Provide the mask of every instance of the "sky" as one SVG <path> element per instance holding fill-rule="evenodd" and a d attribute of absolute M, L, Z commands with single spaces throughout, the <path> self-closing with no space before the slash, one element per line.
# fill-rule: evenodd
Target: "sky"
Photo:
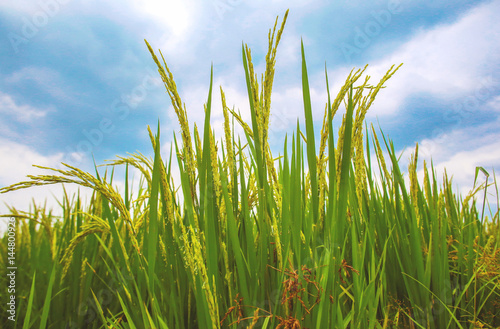
<path fill-rule="evenodd" d="M 473 188 L 476 166 L 484 167 L 490 174 L 500 169 L 500 71 L 500 1 L 431 1 L 387 0 L 365 1 L 285 0 L 184 0 L 99 0 L 80 1 L 72 0 L 0 0 L 0 188 L 26 179 L 27 174 L 48 173 L 32 166 L 32 164 L 62 169 L 61 161 L 93 173 L 95 164 L 134 152 L 153 155 L 146 126 L 155 130 L 159 119 L 161 125 L 163 152 L 168 155 L 175 131 L 179 135 L 180 129 L 168 97 L 144 41 L 161 50 L 177 84 L 180 95 L 187 108 L 190 125 L 203 123 L 203 105 L 207 99 L 211 66 L 214 73 L 213 111 L 211 121 L 218 137 L 222 137 L 223 114 L 220 103 L 219 85 L 224 89 L 228 106 L 240 110 L 244 119 L 250 118 L 241 53 L 242 41 L 250 46 L 257 73 L 264 73 L 268 32 L 278 16 L 280 21 L 288 8 L 289 15 L 278 50 L 271 110 L 271 132 L 273 153 L 279 154 L 286 133 L 294 132 L 297 117 L 303 125 L 304 119 L 301 86 L 301 39 L 305 47 L 314 116 L 317 126 L 321 125 L 326 101 L 325 64 L 328 72 L 331 94 L 335 95 L 351 69 L 369 65 L 366 72 L 374 85 L 393 64 L 404 64 L 387 83 L 367 115 L 367 120 L 392 140 L 405 170 L 417 142 L 420 161 L 432 161 L 440 178 L 445 168 L 457 191 L 465 195 Z M 60 186 L 34 188 L 0 195 L 0 214 L 7 214 L 5 203 L 26 211 L 32 199 L 56 207 L 62 195 Z M 76 187 L 67 185 L 68 192 L 76 192 Z M 117 177 L 116 185 L 123 184 L 123 178 Z"/>

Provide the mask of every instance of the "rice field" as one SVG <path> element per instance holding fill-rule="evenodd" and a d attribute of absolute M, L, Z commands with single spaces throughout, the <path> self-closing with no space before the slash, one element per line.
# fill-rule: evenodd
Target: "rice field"
<path fill-rule="evenodd" d="M 500 328 L 500 234 L 498 209 L 487 219 L 475 204 L 493 190 L 498 195 L 496 180 L 478 186 L 466 196 L 455 195 L 449 177 L 438 177 L 431 163 L 417 169 L 418 144 L 405 174 L 392 143 L 381 131 L 365 123 L 366 112 L 400 66 L 390 67 L 380 81 L 372 83 L 363 69 L 353 69 L 336 95 L 328 93 L 320 135 L 315 131 L 304 48 L 302 44 L 302 83 L 304 115 L 291 135 L 287 135 L 278 156 L 272 154 L 268 136 L 276 54 L 288 13 L 270 29 L 265 71 L 260 78 L 254 70 L 250 47 L 242 44 L 242 57 L 252 121 L 246 123 L 239 113 L 227 106 L 223 89 L 215 90 L 210 77 L 203 127 L 190 126 L 183 101 L 165 59 L 146 42 L 171 101 L 181 129 L 169 154 L 161 154 L 160 126 L 148 130 L 154 157 L 136 153 L 114 159 L 90 174 L 66 163 L 64 169 L 45 168 L 46 175 L 30 176 L 27 181 L 1 188 L 0 193 L 50 184 L 76 184 L 93 192 L 90 203 L 84 203 L 79 194 L 61 196 L 60 205 L 63 216 L 53 216 L 49 209 L 34 206 L 29 213 L 12 209 L 12 213 L 2 216 L 16 221 L 0 240 L 0 299 L 4 309 L 10 295 L 8 270 L 9 232 L 16 237 L 15 317 L 4 310 L 0 315 L 1 328 L 283 328 Z M 224 137 L 217 141 L 210 122 L 213 92 L 221 92 L 224 121 Z M 114 186 L 115 167 L 125 167 L 124 188 L 121 192 Z M 131 189 L 129 171 L 138 170 L 142 175 L 139 189 Z M 341 127 L 333 127 L 333 117 L 342 116 Z M 178 166 L 181 176 L 175 181 L 172 166 Z M 245 135 L 235 135 L 235 126 L 241 126 Z M 423 182 L 416 178 L 419 169 L 424 169 Z M 327 71 L 324 81 L 329 92 Z M 490 174 L 480 167 L 478 173 Z"/>

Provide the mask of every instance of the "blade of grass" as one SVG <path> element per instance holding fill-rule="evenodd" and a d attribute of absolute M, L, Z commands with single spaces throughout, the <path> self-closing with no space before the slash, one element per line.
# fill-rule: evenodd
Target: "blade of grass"
<path fill-rule="evenodd" d="M 26 313 L 23 324 L 23 329 L 27 329 L 30 327 L 31 315 L 33 308 L 33 303 L 35 292 L 35 287 L 36 271 L 33 275 L 33 277 L 28 302 Z"/>
<path fill-rule="evenodd" d="M 314 123 L 312 115 L 310 92 L 308 79 L 306 62 L 303 41 L 301 40 L 302 70 L 302 86 L 304 107 L 307 142 L 307 154 L 311 186 L 312 206 L 314 223 L 319 220 L 318 216 L 319 206 L 318 183 L 317 178 L 317 167 L 316 152 L 314 132 Z"/>
<path fill-rule="evenodd" d="M 48 316 L 50 308 L 51 300 L 53 285 L 55 280 L 56 268 L 56 263 L 54 262 L 50 276 L 49 283 L 47 290 L 43 307 L 40 325 L 40 329 L 46 328 Z"/>
<path fill-rule="evenodd" d="M 436 299 L 445 309 L 450 315 L 455 322 L 458 327 L 462 329 L 464 329 L 463 328 L 458 319 L 455 317 L 454 312 L 452 312 L 446 304 L 426 286 L 415 278 L 405 273 L 401 273 L 404 275 L 408 277 L 413 280 L 423 288 L 421 289 L 423 289 L 427 291 L 436 298 Z"/>
<path fill-rule="evenodd" d="M 127 325 L 128 325 L 130 329 L 134 329 L 138 328 L 136 327 L 132 317 L 131 316 L 127 306 L 124 302 L 119 293 L 117 294 L 121 307 L 122 305 L 122 308 L 127 320 Z"/>
<path fill-rule="evenodd" d="M 155 288 L 154 284 L 155 268 L 157 255 L 158 243 L 158 200 L 160 176 L 160 167 L 162 163 L 160 155 L 160 125 L 158 121 L 155 150 L 154 164 L 152 176 L 152 182 L 151 191 L 149 199 L 149 221 L 148 230 L 145 230 L 145 238 L 148 244 L 148 274 L 149 292 L 152 300 L 154 297 Z"/>

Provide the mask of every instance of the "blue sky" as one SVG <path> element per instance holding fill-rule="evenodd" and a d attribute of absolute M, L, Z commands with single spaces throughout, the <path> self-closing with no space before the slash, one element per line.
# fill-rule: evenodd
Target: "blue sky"
<path fill-rule="evenodd" d="M 285 132 L 293 132 L 297 117 L 303 122 L 300 61 L 300 41 L 304 40 L 313 102 L 313 115 L 320 126 L 326 98 L 324 70 L 326 61 L 332 94 L 336 94 L 338 88 L 352 68 L 370 65 L 367 71 L 375 84 L 393 64 L 405 63 L 383 90 L 367 116 L 369 122 L 379 123 L 385 134 L 394 141 L 404 168 L 417 142 L 420 146 L 420 159 L 432 160 L 440 175 L 446 167 L 457 189 L 466 194 L 472 187 L 476 165 L 491 171 L 500 169 L 500 19 L 500 1 L 409 1 L 405 0 L 361 1 L 294 1 L 198 0 L 176 1 L 143 0 L 105 1 L 44 0 L 38 1 L 18 0 L 0 4 L 0 186 L 10 185 L 24 179 L 27 174 L 40 173 L 31 164 L 59 167 L 61 161 L 92 171 L 92 153 L 98 165 L 118 155 L 139 151 L 147 155 L 152 154 L 146 127 L 161 122 L 164 153 L 169 151 L 173 131 L 180 130 L 168 98 L 143 40 L 147 39 L 155 49 L 161 49 L 172 72 L 188 111 L 190 124 L 203 122 L 203 104 L 207 97 L 211 63 L 214 68 L 214 111 L 211 124 L 222 138 L 222 115 L 218 85 L 224 89 L 229 106 L 240 110 L 246 119 L 250 119 L 241 59 L 241 41 L 250 45 L 257 72 L 263 72 L 268 32 L 278 15 L 282 18 L 287 8 L 291 10 L 278 52 L 272 106 L 271 132 L 278 154 Z M 5 212 L 3 201 L 25 210 L 32 196 L 40 200 L 62 195 L 56 186 L 0 195 L 0 214 Z"/>

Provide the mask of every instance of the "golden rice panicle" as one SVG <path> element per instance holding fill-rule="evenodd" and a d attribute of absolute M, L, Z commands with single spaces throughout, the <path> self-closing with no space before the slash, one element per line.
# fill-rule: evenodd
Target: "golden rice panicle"
<path fill-rule="evenodd" d="M 139 170 L 148 183 L 148 186 L 151 186 L 151 176 L 150 174 L 153 170 L 153 165 L 152 160 L 145 157 L 141 152 L 131 154 L 127 157 L 117 156 L 117 159 L 113 160 L 105 160 L 106 163 L 105 166 L 117 166 L 127 164 L 132 166 Z M 155 143 L 153 137 L 153 146 Z M 150 130 L 149 125 L 147 130 Z M 103 166 L 102 164 L 98 166 Z"/>
<path fill-rule="evenodd" d="M 194 201 L 196 199 L 195 178 L 196 176 L 195 171 L 196 165 L 194 155 L 194 153 L 189 126 L 186 109 L 180 98 L 173 76 L 169 69 L 160 50 L 160 52 L 163 62 L 163 66 L 159 61 L 149 43 L 145 41 L 150 52 L 158 68 L 158 70 L 163 81 L 166 89 L 169 95 L 180 125 L 182 133 L 184 155 L 189 181 L 190 183 L 191 195 Z"/>
<path fill-rule="evenodd" d="M 333 103 L 331 109 L 331 116 L 330 120 L 332 120 L 339 107 L 343 100 L 346 110 L 348 106 L 346 98 L 347 93 L 352 85 L 358 80 L 366 69 L 366 65 L 363 69 L 359 69 L 353 73 L 354 68 L 350 73 L 344 84 Z M 336 153 L 340 155 L 343 153 L 343 149 L 346 118 L 344 114 L 342 119 L 342 123 L 339 128 L 337 144 Z M 340 184 L 341 168 L 342 159 L 340 156 L 336 158 L 337 178 L 337 184 Z M 355 143 L 351 143 L 350 157 L 352 156 Z M 356 94 L 358 99 L 361 97 L 359 90 L 363 88 L 357 88 Z M 353 129 L 353 136 L 355 136 L 354 133 L 355 129 Z"/>
<path fill-rule="evenodd" d="M 323 173 L 319 178 L 320 195 L 319 196 L 320 211 L 319 214 L 320 218 L 318 222 L 318 229 L 322 229 L 323 227 L 324 222 L 326 213 L 326 208 L 322 205 L 325 205 L 326 195 L 328 195 L 329 191 L 329 187 L 327 183 L 327 177 L 325 173 L 325 171 L 323 171 Z"/>
<path fill-rule="evenodd" d="M 194 264 L 196 267 L 200 276 L 202 283 L 202 288 L 204 291 L 207 303 L 209 307 L 209 311 L 213 326 L 214 329 L 216 329 L 218 324 L 219 314 L 218 304 L 216 298 L 217 294 L 215 281 L 210 284 L 204 259 L 206 259 L 202 253 L 202 247 L 197 235 L 191 225 L 189 228 L 190 229 L 192 245 L 192 254 L 194 258 Z M 194 276 L 192 280 L 195 280 Z M 214 280 L 216 278 L 211 278 Z M 211 290 L 211 286 L 213 287 Z"/>
<path fill-rule="evenodd" d="M 255 74 L 251 55 L 251 50 L 246 44 L 245 46 L 245 51 L 248 62 L 249 76 L 250 82 L 253 101 L 255 108 L 256 112 L 255 114 L 257 118 L 257 121 L 260 121 L 260 110 L 259 93 L 259 89 L 256 72 Z"/>
<path fill-rule="evenodd" d="M 220 87 L 221 96 L 223 113 L 224 119 L 224 129 L 226 149 L 227 155 L 226 154 L 227 159 L 224 166 L 229 172 L 232 179 L 234 179 L 233 175 L 235 170 L 235 162 L 234 147 L 231 133 L 231 129 L 229 117 L 229 110 L 226 104 L 226 99 L 222 87 Z"/>
<path fill-rule="evenodd" d="M 426 162 L 424 159 L 423 163 L 424 177 L 424 189 L 426 198 L 428 203 L 430 204 L 432 199 L 432 194 L 430 184 L 429 174 L 428 171 Z"/>
<path fill-rule="evenodd" d="M 212 322 L 212 325 L 213 329 L 218 329 L 219 325 L 219 321 L 220 317 L 219 308 L 217 297 L 218 296 L 217 292 L 217 288 L 214 275 L 213 277 L 212 275 L 212 285 L 211 283 L 212 290 L 210 290 L 210 286 L 207 287 L 208 289 L 207 297 L 209 306 L 209 310 Z"/>
<path fill-rule="evenodd" d="M 376 97 L 381 88 L 384 88 L 384 85 L 386 81 L 390 79 L 403 64 L 402 63 L 395 68 L 394 69 L 395 65 L 392 65 L 391 67 L 381 79 L 378 84 L 374 87 L 371 87 L 369 94 L 370 98 L 370 99 L 366 106 L 367 109 L 372 105 L 375 100 Z"/>
<path fill-rule="evenodd" d="M 88 273 L 88 268 L 94 270 L 90 264 L 88 263 L 88 259 L 85 257 L 82 261 L 81 265 L 80 274 L 80 280 L 83 282 Z M 80 289 L 84 289 L 83 285 Z"/>
<path fill-rule="evenodd" d="M 379 161 L 383 171 L 384 175 L 384 177 L 382 177 L 383 181 L 390 186 L 391 182 L 391 176 L 387 168 L 383 154 L 382 148 L 381 147 L 376 133 L 374 129 L 373 124 L 372 127 L 373 137 L 375 141 L 375 150 L 378 161 Z"/>
<path fill-rule="evenodd" d="M 276 59 L 275 61 L 277 48 L 281 38 L 288 15 L 288 10 L 287 10 L 284 17 L 280 28 L 278 31 L 274 45 L 273 44 L 274 39 L 278 20 L 277 16 L 274 27 L 271 34 L 271 29 L 269 30 L 268 41 L 269 39 L 268 52 L 266 58 L 266 66 L 264 84 L 264 95 L 263 118 L 264 128 L 268 130 L 270 111 L 272 88 L 274 79 L 275 67 Z"/>
<path fill-rule="evenodd" d="M 261 153 L 264 154 L 267 137 L 267 131 L 264 127 L 266 119 L 264 113 L 264 107 L 263 109 L 264 103 L 264 96 L 263 98 L 264 90 L 264 79 L 262 74 L 261 80 L 260 95 L 258 98 L 259 103 L 256 109 L 258 113 L 258 115 L 256 115 L 257 119 L 258 130 L 260 139 Z"/>
<path fill-rule="evenodd" d="M 209 135 L 210 151 L 210 160 L 212 168 L 213 176 L 213 190 L 215 194 L 216 205 L 219 211 L 219 219 L 225 218 L 225 205 L 223 199 L 221 196 L 222 187 L 218 163 L 218 153 L 215 141 L 214 133 L 211 130 Z M 210 190 L 209 193 L 213 193 Z"/>
<path fill-rule="evenodd" d="M 224 280 L 226 281 L 229 295 L 231 297 L 233 297 L 233 293 L 231 287 L 232 286 L 233 274 L 230 269 L 229 259 L 229 255 L 227 250 L 227 246 L 225 242 L 221 240 L 221 248 L 223 256 L 225 266 L 225 270 L 226 274 L 225 273 Z"/>
<path fill-rule="evenodd" d="M 357 86 L 353 86 L 353 89 L 354 93 L 352 97 L 353 107 L 354 110 L 355 108 L 355 115 L 353 121 L 353 127 L 359 121 L 363 111 L 365 111 L 366 112 L 362 104 L 366 102 L 366 100 L 367 96 L 363 96 L 363 93 L 365 88 L 369 88 L 368 82 L 370 78 L 370 76 L 365 76 L 365 80 L 362 85 Z"/>
<path fill-rule="evenodd" d="M 166 249 L 166 247 L 164 243 L 161 235 L 159 235 L 159 243 L 161 255 L 162 259 L 167 267 L 171 265 L 168 261 L 168 255 Z"/>
<path fill-rule="evenodd" d="M 60 262 L 63 264 L 63 269 L 61 277 L 61 282 L 63 281 L 66 275 L 72 260 L 75 248 L 80 242 L 84 241 L 86 236 L 97 233 L 109 233 L 110 229 L 109 224 L 105 220 L 93 215 L 85 214 L 91 218 L 91 222 L 82 225 L 81 231 L 77 235 L 73 237 L 65 251 L 63 256 Z M 124 255 L 128 255 L 125 253 L 124 246 L 121 244 L 124 254 Z"/>
<path fill-rule="evenodd" d="M 271 224 L 273 228 L 272 232 L 273 238 L 274 236 L 276 251 L 277 255 L 278 265 L 279 268 L 283 268 L 283 261 L 282 250 L 281 241 L 280 237 L 282 232 L 280 232 L 276 216 L 274 213 L 272 216 L 272 224 Z"/>
<path fill-rule="evenodd" d="M 241 126 L 244 130 L 246 134 L 247 134 L 252 138 L 254 137 L 253 134 L 252 130 L 248 124 L 241 118 L 241 114 L 237 113 L 233 110 L 228 108 L 229 111 L 236 120 Z"/>
<path fill-rule="evenodd" d="M 171 226 L 175 228 L 174 201 L 169 182 L 167 176 L 166 171 L 164 166 L 162 165 L 160 170 L 160 182 L 162 189 L 164 192 L 162 201 L 167 210 L 167 215 Z M 175 230 L 172 230 L 173 236 L 175 239 Z"/>
<path fill-rule="evenodd" d="M 191 224 L 188 228 L 189 229 L 190 237 L 191 245 L 190 243 L 192 260 L 193 261 L 192 265 L 194 265 L 197 271 L 201 274 L 204 284 L 208 284 L 206 269 L 204 259 L 204 255 L 202 252 L 202 243 L 200 240 L 199 235 L 194 229 Z"/>
<path fill-rule="evenodd" d="M 200 137 L 198 128 L 196 124 L 195 122 L 194 127 L 194 134 L 196 153 L 197 151 L 196 156 L 199 164 L 201 161 L 201 157 L 203 153 L 202 148 L 201 138 Z"/>
<path fill-rule="evenodd" d="M 275 196 L 276 198 L 280 198 L 281 193 L 280 191 L 277 172 L 275 167 L 274 164 L 274 159 L 273 161 L 271 150 L 268 142 L 266 139 L 266 146 L 267 152 L 265 153 L 265 157 L 266 165 L 268 170 L 269 184 L 276 194 Z"/>
<path fill-rule="evenodd" d="M 365 81 L 362 85 L 357 88 L 355 98 L 356 98 L 355 102 L 359 102 L 356 111 L 352 135 L 351 155 L 353 153 L 354 167 L 355 171 L 354 171 L 356 190 L 356 194 L 359 200 L 361 200 L 366 190 L 366 172 L 364 155 L 363 132 L 363 124 L 366 113 L 368 109 L 366 105 L 367 96 L 362 97 L 362 92 L 366 87 L 370 76 L 366 76 Z"/>
<path fill-rule="evenodd" d="M 259 313 L 260 309 L 258 308 L 256 308 L 254 312 L 253 318 L 252 319 L 252 323 L 246 328 L 249 329 L 253 329 L 254 327 L 257 323 L 259 319 Z"/>
<path fill-rule="evenodd" d="M 274 49 L 272 43 L 275 31 L 274 30 L 271 38 L 271 31 L 269 31 L 269 46 L 268 53 L 266 57 L 266 65 L 265 78 L 263 82 L 261 102 L 263 102 L 261 112 L 260 110 L 261 120 L 259 128 L 259 132 L 261 133 L 261 148 L 262 146 L 268 173 L 269 181 L 272 188 L 277 192 L 279 192 L 278 179 L 269 142 L 268 133 L 269 129 L 271 96 L 274 76 L 274 68 L 276 51 L 284 24 L 284 21 L 282 27 L 278 35 Z M 275 29 L 276 27 L 277 20 L 276 18 Z"/>
<path fill-rule="evenodd" d="M 356 92 L 353 98 L 353 105 L 356 109 L 353 127 L 353 138 L 358 138 L 359 135 L 362 135 L 363 125 L 369 106 L 367 104 L 367 100 L 369 95 L 362 97 L 363 90 L 368 87 L 369 76 L 366 76 L 364 83 L 356 88 Z"/>
<path fill-rule="evenodd" d="M 254 109 L 254 113 L 257 125 L 257 136 L 253 136 L 254 139 L 258 138 L 261 150 L 257 150 L 262 154 L 264 154 L 264 159 L 266 166 L 268 162 L 267 151 L 268 142 L 267 139 L 267 130 L 265 130 L 265 124 L 266 118 L 265 113 L 263 108 L 264 106 L 264 78 L 262 75 L 261 89 L 259 94 L 259 85 L 257 79 L 257 74 L 255 73 L 251 56 L 251 51 L 246 44 L 245 47 L 245 52 L 247 57 L 248 63 L 249 75 L 251 90 L 251 96 L 253 100 Z"/>
<path fill-rule="evenodd" d="M 325 165 L 326 165 L 325 152 L 328 139 L 329 131 L 328 105 L 327 103 L 325 106 L 325 110 L 323 120 L 322 128 L 321 130 L 320 147 L 318 159 L 317 166 L 318 177 L 322 178 L 321 177 L 322 172 Z"/>
<path fill-rule="evenodd" d="M 134 224 L 134 229 L 138 232 L 143 226 L 146 222 L 146 218 L 148 215 L 148 213 L 147 212 L 143 212 L 138 216 L 137 216 L 135 221 Z M 141 248 L 142 250 L 142 246 L 140 246 Z M 139 238 L 141 238 L 140 236 Z"/>
<path fill-rule="evenodd" d="M 444 192 L 440 191 L 437 202 L 438 224 L 439 223 L 443 223 L 446 218 L 447 218 L 446 213 L 446 204 Z"/>
<path fill-rule="evenodd" d="M 367 178 L 365 163 L 364 154 L 363 135 L 360 131 L 354 138 L 355 149 L 354 158 L 354 165 L 355 171 L 354 173 L 355 177 L 356 193 L 358 200 L 362 201 L 362 199 L 366 192 L 366 176 Z"/>
<path fill-rule="evenodd" d="M 408 169 L 410 181 L 410 194 L 412 202 L 415 212 L 418 225 L 421 221 L 421 217 L 419 209 L 418 197 L 418 193 L 419 187 L 417 173 L 418 150 L 418 143 L 416 144 L 415 153 L 411 157 Z"/>
<path fill-rule="evenodd" d="M 190 271 L 193 281 L 197 273 L 197 268 L 192 250 L 190 239 L 190 234 L 192 230 L 191 226 L 187 227 L 183 225 L 182 221 L 179 217 L 180 215 L 177 211 L 178 221 L 181 228 L 180 243 L 179 247 L 182 255 L 182 259 L 184 263 L 184 267 Z"/>
<path fill-rule="evenodd" d="M 345 119 L 346 121 L 345 114 L 343 117 L 341 126 L 339 128 L 337 146 L 336 150 L 338 155 L 340 155 L 336 157 L 337 164 L 336 162 L 336 173 L 337 191 L 339 188 L 340 184 L 341 170 L 342 156 L 344 140 L 345 124 Z"/>
<path fill-rule="evenodd" d="M 351 153 L 355 149 L 354 155 L 356 190 L 359 199 L 365 189 L 366 179 L 366 171 L 364 158 L 363 133 L 363 123 L 365 120 L 366 114 L 373 103 L 377 94 L 387 80 L 403 65 L 401 64 L 394 69 L 394 65 L 390 68 L 375 87 L 368 85 L 369 76 L 366 76 L 363 84 L 357 87 L 357 90 L 354 96 L 354 106 L 358 105 L 356 109 L 355 121 L 354 121 L 352 141 L 353 140 Z M 370 90 L 367 96 L 362 97 L 362 91 L 367 88 Z M 418 207 L 416 203 L 414 207 Z M 418 215 L 418 208 L 417 210 L 416 209 Z"/>
<path fill-rule="evenodd" d="M 362 69 L 358 69 L 355 73 L 353 68 L 346 79 L 344 84 L 341 88 L 336 97 L 332 103 L 331 108 L 331 117 L 328 119 L 332 121 L 340 105 L 345 99 L 347 93 L 348 93 L 350 86 L 354 84 L 362 75 L 366 69 L 367 65 Z"/>
<path fill-rule="evenodd" d="M 41 169 L 53 171 L 60 174 L 60 176 L 54 175 L 28 175 L 31 181 L 22 182 L 0 189 L 0 193 L 26 188 L 33 186 L 38 186 L 61 183 L 72 183 L 93 189 L 96 192 L 100 193 L 117 209 L 120 214 L 120 219 L 125 221 L 126 227 L 130 233 L 130 237 L 134 246 L 138 248 L 134 226 L 129 212 L 121 196 L 109 183 L 79 169 L 63 163 L 64 166 L 71 170 L 57 169 L 35 165 L 33 166 Z"/>
<path fill-rule="evenodd" d="M 328 190 L 328 187 L 326 181 L 326 169 L 328 157 L 326 157 L 325 152 L 326 147 L 329 133 L 328 116 L 328 104 L 325 105 L 325 111 L 323 119 L 323 123 L 321 131 L 320 148 L 317 164 L 319 196 L 319 204 L 323 205 L 325 201 L 325 196 Z M 325 213 L 325 208 L 320 205 L 319 220 L 318 222 L 321 228 L 322 227 Z"/>
<path fill-rule="evenodd" d="M 305 185 L 305 191 L 304 191 L 307 196 L 311 191 L 311 180 L 310 173 L 308 173 L 306 174 Z"/>

